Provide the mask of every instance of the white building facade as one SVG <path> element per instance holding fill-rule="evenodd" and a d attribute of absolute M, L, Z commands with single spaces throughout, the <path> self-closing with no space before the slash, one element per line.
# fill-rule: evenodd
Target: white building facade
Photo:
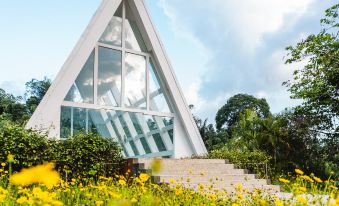
<path fill-rule="evenodd" d="M 143 0 L 103 0 L 100 6 L 83 34 L 38 107 L 29 121 L 27 127 L 48 132 L 50 138 L 68 138 L 81 132 L 96 133 L 107 138 L 112 138 L 119 143 L 122 148 L 124 157 L 165 157 L 178 158 L 206 154 L 206 149 L 183 95 L 163 46 L 152 22 Z"/>

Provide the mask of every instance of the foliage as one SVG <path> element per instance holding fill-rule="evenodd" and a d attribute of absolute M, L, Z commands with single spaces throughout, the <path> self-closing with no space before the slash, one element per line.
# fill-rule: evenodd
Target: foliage
<path fill-rule="evenodd" d="M 227 103 L 218 110 L 216 117 L 216 128 L 219 130 L 223 128 L 230 130 L 235 123 L 239 120 L 239 115 L 247 109 L 250 109 L 256 112 L 258 116 L 262 117 L 266 117 L 270 115 L 269 106 L 266 100 L 264 99 L 258 99 L 251 95 L 245 94 L 237 94 L 227 100 Z"/>
<path fill-rule="evenodd" d="M 193 117 L 198 128 L 200 134 L 205 145 L 207 150 L 210 151 L 215 148 L 219 147 L 225 143 L 228 138 L 228 135 L 226 131 L 224 130 L 217 131 L 214 126 L 213 124 L 208 124 L 208 119 L 203 120 L 193 115 Z M 194 109 L 194 105 L 189 105 L 189 107 L 192 111 Z"/>
<path fill-rule="evenodd" d="M 22 126 L 8 122 L 9 121 L 2 121 L 0 125 L 0 161 L 5 162 L 9 153 L 15 156 L 15 160 L 12 165 L 14 171 L 18 171 L 25 167 L 41 164 L 45 161 L 51 160 L 51 154 L 49 148 L 49 143 L 45 136 L 37 132 L 29 130 L 25 130 Z"/>
<path fill-rule="evenodd" d="M 104 138 L 95 134 L 80 134 L 82 133 L 68 139 L 59 141 L 55 140 L 50 141 L 51 148 L 53 155 L 53 159 L 56 163 L 56 168 L 61 172 L 63 176 L 69 179 L 73 177 L 97 177 L 100 175 L 112 175 L 118 172 L 121 167 L 122 161 L 121 150 L 117 143 L 111 138 Z"/>
<path fill-rule="evenodd" d="M 259 150 L 249 150 L 244 148 L 240 148 L 238 144 L 234 142 L 232 143 L 234 144 L 229 144 L 219 149 L 217 149 L 213 150 L 209 153 L 208 158 L 215 159 L 226 159 L 230 161 L 232 163 L 238 165 L 243 168 L 246 168 L 253 172 L 257 174 L 261 177 L 265 177 L 269 166 L 269 162 L 271 159 L 271 157 L 265 153 Z"/>
<path fill-rule="evenodd" d="M 311 126 L 311 122 L 307 116 L 296 113 L 293 111 L 287 111 L 276 116 L 270 116 L 266 118 L 259 118 L 254 111 L 249 110 L 245 110 L 240 116 L 239 122 L 233 127 L 232 137 L 225 145 L 231 149 L 237 149 L 241 151 L 254 151 L 258 150 L 263 152 L 272 157 L 269 165 L 272 169 L 271 178 L 284 172 L 290 172 L 296 167 L 303 167 L 307 172 L 312 171 L 323 177 L 328 177 L 332 171 L 339 175 L 339 171 L 336 162 L 338 159 L 338 154 L 334 153 L 330 160 L 328 155 L 335 151 L 327 151 L 328 145 L 321 139 L 317 138 L 316 133 Z"/>
<path fill-rule="evenodd" d="M 206 118 L 203 122 L 200 118 L 194 117 L 195 120 L 200 133 L 203 140 L 208 151 L 209 151 L 225 143 L 228 137 L 228 134 L 222 130 L 220 131 L 216 131 L 213 125 L 207 123 L 207 119 Z"/>
<path fill-rule="evenodd" d="M 324 27 L 320 33 L 310 35 L 305 39 L 293 46 L 287 47 L 288 54 L 286 63 L 289 64 L 301 61 L 307 63 L 304 67 L 296 70 L 293 75 L 293 79 L 284 83 L 292 94 L 292 98 L 304 100 L 301 106 L 296 108 L 303 114 L 306 114 L 312 117 L 312 122 L 317 128 L 322 133 L 329 136 L 336 136 L 336 141 L 339 142 L 339 128 L 337 124 L 339 116 L 339 20 L 338 14 L 339 4 L 337 4 L 326 10 L 326 17 L 320 21 Z"/>
<path fill-rule="evenodd" d="M 117 172 L 121 167 L 121 150 L 116 142 L 111 139 L 105 138 L 92 134 L 79 134 L 66 140 L 49 140 L 46 135 L 37 132 L 32 130 L 25 130 L 22 126 L 5 121 L 0 121 L 0 161 L 4 163 L 8 154 L 14 155 L 15 160 L 12 164 L 13 171 L 18 171 L 29 166 L 41 164 L 45 162 L 55 162 L 57 170 L 66 178 L 69 179 L 73 177 L 97 177 L 100 175 L 111 175 Z"/>
<path fill-rule="evenodd" d="M 22 124 L 29 119 L 29 115 L 24 104 L 21 103 L 22 98 L 18 97 L 14 97 L 13 95 L 7 93 L 2 89 L 0 87 L 0 117 L 3 119 L 7 119 L 11 121 L 20 123 L 21 124 Z"/>
<path fill-rule="evenodd" d="M 312 121 L 309 116 L 293 111 L 286 111 L 276 117 L 282 120 L 283 125 L 281 126 L 285 133 L 282 137 L 285 144 L 280 144 L 278 148 L 278 153 L 279 154 L 277 161 L 276 170 L 289 171 L 293 170 L 293 168 L 298 167 L 304 168 L 308 172 L 312 172 L 324 178 L 330 176 L 330 172 L 335 172 L 338 177 L 339 173 L 338 167 L 332 166 L 336 163 L 329 159 L 327 154 L 331 154 L 336 151 L 335 149 L 327 150 L 326 139 L 318 138 L 317 133 L 312 127 Z M 334 153 L 331 158 L 338 158 L 338 154 Z"/>
<path fill-rule="evenodd" d="M 26 91 L 25 96 L 27 97 L 26 104 L 30 114 L 32 115 L 35 110 L 39 104 L 42 100 L 44 96 L 49 88 L 51 84 L 51 80 L 46 77 L 42 80 L 33 79 L 26 83 Z"/>

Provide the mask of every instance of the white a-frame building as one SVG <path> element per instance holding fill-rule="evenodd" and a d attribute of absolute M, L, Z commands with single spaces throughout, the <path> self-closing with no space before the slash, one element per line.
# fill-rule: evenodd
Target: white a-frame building
<path fill-rule="evenodd" d="M 143 0 L 104 0 L 59 73 L 42 101 L 29 121 L 26 127 L 48 131 L 50 138 L 67 138 L 80 132 L 88 132 L 97 133 L 105 137 L 114 139 L 122 146 L 124 157 L 173 157 L 177 158 L 203 154 L 207 153 L 206 149 L 180 88 L 162 44 L 148 13 Z"/>

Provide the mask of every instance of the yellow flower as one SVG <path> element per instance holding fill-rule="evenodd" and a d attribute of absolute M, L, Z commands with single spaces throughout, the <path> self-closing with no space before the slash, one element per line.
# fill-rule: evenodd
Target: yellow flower
<path fill-rule="evenodd" d="M 300 195 L 298 196 L 297 197 L 297 201 L 302 204 L 306 204 L 307 202 L 307 200 L 305 199 L 306 198 Z"/>
<path fill-rule="evenodd" d="M 275 202 L 275 206 L 284 206 L 283 202 L 279 199 L 276 199 Z"/>
<path fill-rule="evenodd" d="M 8 154 L 7 159 L 8 162 L 14 162 L 14 155 L 10 154 Z"/>
<path fill-rule="evenodd" d="M 6 166 L 6 163 L 1 163 L 1 166 L 4 167 Z"/>
<path fill-rule="evenodd" d="M 243 187 L 244 186 L 240 183 L 239 183 L 235 185 L 235 189 L 239 192 L 242 191 Z"/>
<path fill-rule="evenodd" d="M 19 198 L 16 200 L 16 203 L 21 204 L 25 203 L 25 201 L 26 203 L 28 199 L 25 197 L 23 196 Z"/>
<path fill-rule="evenodd" d="M 240 205 L 236 203 L 232 203 L 232 206 L 240 206 Z"/>
<path fill-rule="evenodd" d="M 133 197 L 131 200 L 132 203 L 136 203 L 137 201 L 137 199 Z"/>
<path fill-rule="evenodd" d="M 98 200 L 96 202 L 96 206 L 100 206 L 104 204 L 104 201 Z"/>
<path fill-rule="evenodd" d="M 285 183 L 285 184 L 291 182 L 288 180 L 283 178 L 279 178 L 279 180 L 280 182 Z"/>
<path fill-rule="evenodd" d="M 200 183 L 198 184 L 198 188 L 200 191 L 204 189 L 204 184 Z"/>
<path fill-rule="evenodd" d="M 335 190 L 338 190 L 338 187 L 332 185 L 330 186 L 328 187 Z"/>
<path fill-rule="evenodd" d="M 124 186 L 126 185 L 126 181 L 121 179 L 118 181 L 119 185 Z"/>
<path fill-rule="evenodd" d="M 193 170 L 190 168 L 188 171 L 191 176 L 193 174 Z"/>
<path fill-rule="evenodd" d="M 176 180 L 172 178 L 168 181 L 172 184 L 176 184 Z"/>
<path fill-rule="evenodd" d="M 322 183 L 323 181 L 319 178 L 314 176 L 313 179 L 318 183 Z"/>
<path fill-rule="evenodd" d="M 259 200 L 260 205 L 262 206 L 266 206 L 267 204 L 267 202 L 266 201 L 261 199 L 262 200 Z"/>
<path fill-rule="evenodd" d="M 301 178 L 303 178 L 303 179 L 312 183 L 314 182 L 314 180 L 308 176 L 306 175 L 302 175 Z"/>
<path fill-rule="evenodd" d="M 179 188 L 176 188 L 175 193 L 177 195 L 179 195 L 183 193 L 183 191 L 181 187 L 177 187 Z"/>
<path fill-rule="evenodd" d="M 295 172 L 300 175 L 303 175 L 305 173 L 303 171 L 299 169 L 295 169 Z"/>
<path fill-rule="evenodd" d="M 55 200 L 53 202 L 52 200 L 52 205 L 57 206 L 63 206 L 63 203 L 61 201 Z"/>
<path fill-rule="evenodd" d="M 307 188 L 305 187 L 299 187 L 298 189 L 300 190 L 298 191 L 305 192 L 307 191 Z"/>
<path fill-rule="evenodd" d="M 150 176 L 149 175 L 145 173 L 141 173 L 139 176 L 139 178 L 141 181 L 142 182 L 146 182 L 149 178 Z"/>
<path fill-rule="evenodd" d="M 16 185 L 20 185 L 24 186 L 29 185 L 35 183 L 40 183 L 45 185 L 49 188 L 53 187 L 54 186 L 60 182 L 60 174 L 53 170 L 54 166 L 54 164 L 50 163 L 47 164 L 41 165 L 26 169 L 24 169 L 19 173 L 15 174 L 10 177 L 10 182 Z"/>
<path fill-rule="evenodd" d="M 208 193 L 208 197 L 212 200 L 216 200 L 217 198 L 218 197 L 214 194 L 210 193 L 209 195 Z"/>

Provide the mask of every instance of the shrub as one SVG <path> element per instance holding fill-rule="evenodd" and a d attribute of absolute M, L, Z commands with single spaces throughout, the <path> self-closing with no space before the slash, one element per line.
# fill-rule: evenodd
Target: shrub
<path fill-rule="evenodd" d="M 15 160 L 12 164 L 13 171 L 18 171 L 25 167 L 37 165 L 50 160 L 51 154 L 49 148 L 49 143 L 45 135 L 39 133 L 34 131 L 29 130 L 25 130 L 22 126 L 17 125 L 7 121 L 0 121 L 0 162 L 6 162 L 8 154 L 11 154 L 15 156 Z"/>
<path fill-rule="evenodd" d="M 47 135 L 31 130 L 25 130 L 22 126 L 6 121 L 0 121 L 0 163 L 6 162 L 8 154 L 14 155 L 14 161 L 12 164 L 12 170 L 15 172 L 27 167 L 41 164 L 45 162 L 55 162 L 57 170 L 62 174 L 64 178 L 69 179 L 75 177 L 89 177 L 96 178 L 102 175 L 111 175 L 114 173 L 119 171 L 122 166 L 122 161 L 121 150 L 116 142 L 111 139 L 100 137 L 99 135 L 91 134 L 79 134 L 66 140 L 52 140 L 47 138 Z"/>
<path fill-rule="evenodd" d="M 245 168 L 257 174 L 261 177 L 266 177 L 269 169 L 269 162 L 271 159 L 271 157 L 265 153 L 259 150 L 254 150 L 252 151 L 244 149 L 242 151 L 241 149 L 224 146 L 223 148 L 217 149 L 214 150 L 209 153 L 208 158 L 215 159 L 226 159 L 230 161 L 230 162 L 239 166 L 243 168 Z"/>
<path fill-rule="evenodd" d="M 50 143 L 52 148 L 54 161 L 55 161 L 57 170 L 67 179 L 75 177 L 97 177 L 101 175 L 109 175 L 111 176 L 118 171 L 122 166 L 122 161 L 121 150 L 117 143 L 110 138 L 102 138 L 101 136 L 94 134 L 79 134 L 66 140 L 52 140 Z"/>

